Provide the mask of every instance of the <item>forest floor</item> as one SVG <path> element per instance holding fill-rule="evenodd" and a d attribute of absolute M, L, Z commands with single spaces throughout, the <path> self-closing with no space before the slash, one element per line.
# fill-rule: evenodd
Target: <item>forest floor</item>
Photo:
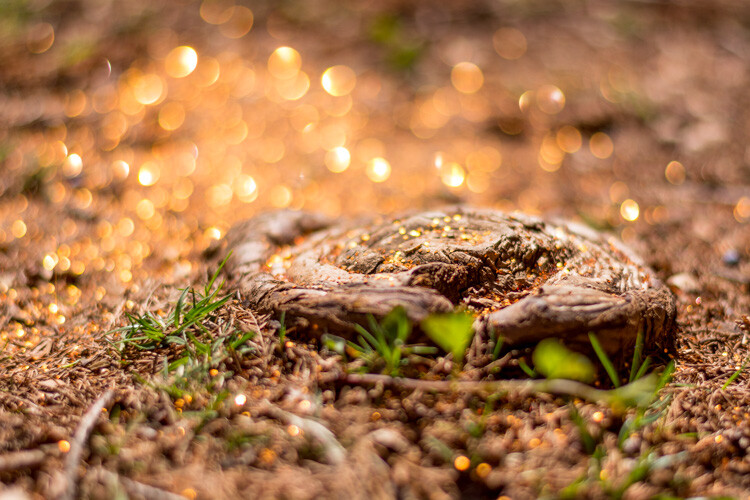
<path fill-rule="evenodd" d="M 7 0 L 0 3 L 0 489 L 0 498 L 557 498 L 748 497 L 750 493 L 750 377 L 746 368 L 750 327 L 750 6 L 735 1 L 525 1 L 387 2 L 183 0 Z M 617 236 L 636 251 L 674 293 L 679 314 L 674 370 L 666 385 L 637 403 L 579 394 L 551 394 L 541 385 L 411 385 L 400 379 L 346 375 L 364 366 L 284 329 L 283 319 L 247 309 L 231 278 L 215 296 L 205 286 L 218 265 L 204 254 L 237 221 L 274 209 L 305 209 L 343 218 L 449 205 L 465 204 L 576 220 Z M 156 332 L 190 331 L 196 339 L 181 344 L 127 342 L 124 328 L 140 317 Z M 518 362 L 530 363 L 530 349 L 499 351 L 494 380 L 528 381 Z M 611 386 L 603 370 L 594 388 Z M 444 363 L 443 355 L 432 356 L 429 367 Z M 196 291 L 180 301 L 186 286 Z"/>

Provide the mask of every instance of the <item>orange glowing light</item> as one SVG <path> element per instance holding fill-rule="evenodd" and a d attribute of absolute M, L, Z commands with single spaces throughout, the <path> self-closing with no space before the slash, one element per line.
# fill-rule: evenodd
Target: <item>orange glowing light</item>
<path fill-rule="evenodd" d="M 247 203 L 254 201 L 258 196 L 257 184 L 254 178 L 248 175 L 241 174 L 234 180 L 234 192 L 241 201 Z"/>
<path fill-rule="evenodd" d="M 741 197 L 738 201 L 733 211 L 735 219 L 739 222 L 746 222 L 750 217 L 750 197 Z"/>
<path fill-rule="evenodd" d="M 357 78 L 355 72 L 349 67 L 345 65 L 339 65 L 327 68 L 321 76 L 321 84 L 324 90 L 329 94 L 336 97 L 341 97 L 349 94 L 355 89 Z"/>
<path fill-rule="evenodd" d="M 14 237 L 19 239 L 25 236 L 27 232 L 27 226 L 24 221 L 19 219 L 13 222 L 11 226 L 11 233 Z"/>
<path fill-rule="evenodd" d="M 135 226 L 133 220 L 127 217 L 123 217 L 118 223 L 117 226 L 117 230 L 120 235 L 124 237 L 129 237 L 134 232 Z"/>
<path fill-rule="evenodd" d="M 130 167 L 128 163 L 121 160 L 117 160 L 112 163 L 111 168 L 112 173 L 115 178 L 119 180 L 122 180 L 128 177 L 130 171 Z"/>
<path fill-rule="evenodd" d="M 138 175 L 138 179 L 139 183 L 143 186 L 151 186 L 155 184 L 159 179 L 160 175 L 160 168 L 155 162 L 151 161 L 147 161 L 140 167 Z"/>
<path fill-rule="evenodd" d="M 610 137 L 606 133 L 600 132 L 596 132 L 591 137 L 589 141 L 589 148 L 593 156 L 594 156 L 600 159 L 607 159 L 614 153 L 614 145 Z"/>
<path fill-rule="evenodd" d="M 463 455 L 458 455 L 454 460 L 453 464 L 455 468 L 459 471 L 467 471 L 470 466 L 470 459 Z"/>
<path fill-rule="evenodd" d="M 637 202 L 631 199 L 627 199 L 623 201 L 620 207 L 620 213 L 623 218 L 628 221 L 632 222 L 638 219 L 640 211 L 639 206 Z"/>
<path fill-rule="evenodd" d="M 290 101 L 294 101 L 303 97 L 308 91 L 310 87 L 310 80 L 308 76 L 305 72 L 300 71 L 294 77 L 287 79 L 279 79 L 276 83 L 275 88 L 279 95 L 284 99 Z"/>
<path fill-rule="evenodd" d="M 536 95 L 536 103 L 538 108 L 543 112 L 547 114 L 557 114 L 565 107 L 565 95 L 559 88 L 553 85 L 544 85 L 537 90 Z"/>
<path fill-rule="evenodd" d="M 59 257 L 54 253 L 50 254 L 46 254 L 42 261 L 42 265 L 46 270 L 50 271 L 54 269 L 57 265 L 59 261 Z"/>
<path fill-rule="evenodd" d="M 63 174 L 67 177 L 74 177 L 78 176 L 81 172 L 83 166 L 81 157 L 77 154 L 73 153 L 68 156 L 63 164 Z"/>
<path fill-rule="evenodd" d="M 164 82 L 162 80 L 158 75 L 152 74 L 145 74 L 135 79 L 132 85 L 133 96 L 138 103 L 144 105 L 150 105 L 155 103 L 162 98 L 165 88 Z"/>
<path fill-rule="evenodd" d="M 141 199 L 136 206 L 136 213 L 140 219 L 145 220 L 151 219 L 155 213 L 155 209 L 154 205 L 152 201 L 148 199 Z"/>
<path fill-rule="evenodd" d="M 88 100 L 85 93 L 81 90 L 74 90 L 67 95 L 65 100 L 64 109 L 66 116 L 71 117 L 75 117 L 80 115 L 85 111 Z"/>
<path fill-rule="evenodd" d="M 215 59 L 211 57 L 202 57 L 196 69 L 194 79 L 197 85 L 204 87 L 208 87 L 217 82 L 221 74 L 221 67 L 219 62 Z"/>
<path fill-rule="evenodd" d="M 233 0 L 204 0 L 201 4 L 199 11 L 201 17 L 206 23 L 217 25 L 225 23 L 232 17 L 234 4 Z"/>
<path fill-rule="evenodd" d="M 455 188 L 461 186 L 464 182 L 466 176 L 464 168 L 458 163 L 450 162 L 441 169 L 441 181 L 447 186 Z"/>
<path fill-rule="evenodd" d="M 53 26 L 45 21 L 32 26 L 28 32 L 27 39 L 27 47 L 30 52 L 36 54 L 40 54 L 45 52 L 50 49 L 54 42 L 55 38 L 55 34 Z"/>
<path fill-rule="evenodd" d="M 476 92 L 483 86 L 484 78 L 482 71 L 476 64 L 469 62 L 460 62 L 453 67 L 451 71 L 451 81 L 454 87 L 460 92 L 466 94 L 472 94 Z"/>
<path fill-rule="evenodd" d="M 56 444 L 58 444 L 58 448 L 61 453 L 67 453 L 70 451 L 71 445 L 69 441 L 65 440 L 61 440 Z"/>
<path fill-rule="evenodd" d="M 549 172 L 557 171 L 560 167 L 566 153 L 558 146 L 555 136 L 549 134 L 544 137 L 539 153 L 540 162 L 539 163 L 543 169 Z"/>
<path fill-rule="evenodd" d="M 198 62 L 198 54 L 192 47 L 186 46 L 179 46 L 171 50 L 165 60 L 165 69 L 168 75 L 174 78 L 182 78 L 188 76 L 196 69 Z"/>
<path fill-rule="evenodd" d="M 239 394 L 235 396 L 234 401 L 236 406 L 244 406 L 247 400 L 247 398 L 245 394 Z"/>
<path fill-rule="evenodd" d="M 675 161 L 670 161 L 665 170 L 665 176 L 668 181 L 672 184 L 677 185 L 682 184 L 685 180 L 686 176 L 686 172 L 685 168 L 681 162 Z"/>
<path fill-rule="evenodd" d="M 232 188 L 226 184 L 218 184 L 210 187 L 206 192 L 207 202 L 213 207 L 221 207 L 229 204 L 231 201 L 234 194 Z"/>
<path fill-rule="evenodd" d="M 603 421 L 604 417 L 604 413 L 600 411 L 598 411 L 593 414 L 592 418 L 596 423 L 600 423 Z"/>
<path fill-rule="evenodd" d="M 267 67 L 272 76 L 281 79 L 290 79 L 296 77 L 300 70 L 302 61 L 299 52 L 291 47 L 283 46 L 276 49 L 271 55 L 268 60 Z"/>
<path fill-rule="evenodd" d="M 486 478 L 489 474 L 493 468 L 487 463 L 484 462 L 477 465 L 475 471 L 478 477 L 482 479 Z"/>
<path fill-rule="evenodd" d="M 366 174 L 371 181 L 378 183 L 386 181 L 390 177 L 391 171 L 391 165 L 387 160 L 381 157 L 377 157 L 370 160 L 367 165 Z"/>
<path fill-rule="evenodd" d="M 277 208 L 285 208 L 289 206 L 292 202 L 293 194 L 290 188 L 284 185 L 275 185 L 270 191 L 270 201 L 272 205 Z"/>
<path fill-rule="evenodd" d="M 178 102 L 171 102 L 164 105 L 160 110 L 158 116 L 158 123 L 164 130 L 171 131 L 178 129 L 183 124 L 186 115 L 185 110 L 182 104 Z"/>
<path fill-rule="evenodd" d="M 493 34 L 493 47 L 498 54 L 505 59 L 512 60 L 518 59 L 526 53 L 527 47 L 527 40 L 521 31 L 514 28 L 500 28 Z"/>
<path fill-rule="evenodd" d="M 300 435 L 301 431 L 301 429 L 297 426 L 293 424 L 292 424 L 287 427 L 287 431 L 290 436 L 295 437 Z"/>
<path fill-rule="evenodd" d="M 350 166 L 351 156 L 349 150 L 344 147 L 335 147 L 327 152 L 325 156 L 325 162 L 326 166 L 331 172 L 338 173 L 345 171 Z"/>
<path fill-rule="evenodd" d="M 557 131 L 556 138 L 557 146 L 563 151 L 567 153 L 575 153 L 582 147 L 582 137 L 580 131 L 576 128 L 566 124 Z"/>
<path fill-rule="evenodd" d="M 222 235 L 222 231 L 218 228 L 214 226 L 209 228 L 205 230 L 204 235 L 206 238 L 210 239 L 217 240 L 221 239 Z M 216 374 L 212 374 L 212 376 L 214 376 L 219 373 L 217 371 Z"/>
<path fill-rule="evenodd" d="M 239 5 L 231 8 L 230 11 L 230 16 L 228 20 L 220 25 L 219 30 L 222 34 L 228 38 L 237 39 L 246 35 L 252 28 L 254 21 L 254 17 L 252 12 L 249 8 Z"/>
<path fill-rule="evenodd" d="M 195 489 L 191 488 L 184 488 L 180 493 L 181 495 L 189 500 L 194 500 L 196 499 L 198 495 Z"/>
<path fill-rule="evenodd" d="M 518 103 L 519 109 L 523 112 L 527 112 L 531 106 L 534 95 L 534 91 L 527 91 L 520 95 Z"/>

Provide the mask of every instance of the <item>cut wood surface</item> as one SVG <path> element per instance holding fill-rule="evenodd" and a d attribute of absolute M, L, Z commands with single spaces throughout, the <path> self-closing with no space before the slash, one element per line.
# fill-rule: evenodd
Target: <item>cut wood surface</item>
<path fill-rule="evenodd" d="M 638 332 L 642 328 L 646 345 L 657 349 L 671 346 L 676 310 L 671 292 L 633 252 L 615 238 L 574 223 L 546 220 L 519 213 L 508 214 L 496 210 L 455 207 L 390 218 L 380 217 L 370 221 L 334 221 L 320 215 L 303 212 L 282 211 L 263 214 L 233 227 L 226 236 L 224 250 L 233 252 L 225 270 L 235 279 L 252 308 L 277 313 L 285 312 L 286 320 L 300 332 L 316 335 L 327 332 L 350 334 L 355 324 L 366 324 L 367 315 L 381 317 L 398 305 L 405 307 L 408 317 L 416 324 L 431 313 L 449 311 L 458 306 L 464 306 L 476 316 L 475 327 L 479 338 L 498 333 L 511 345 L 533 343 L 548 337 L 558 337 L 572 344 L 588 344 L 588 332 L 595 332 L 608 353 L 622 353 L 632 349 Z"/>

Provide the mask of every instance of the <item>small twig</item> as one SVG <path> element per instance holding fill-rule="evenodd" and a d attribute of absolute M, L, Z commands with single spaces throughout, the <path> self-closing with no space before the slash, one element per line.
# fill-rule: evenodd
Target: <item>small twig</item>
<path fill-rule="evenodd" d="M 185 497 L 177 494 L 124 477 L 100 467 L 96 467 L 91 473 L 94 478 L 104 481 L 115 482 L 121 484 L 128 494 L 132 496 L 144 498 L 147 500 L 185 500 Z"/>
<path fill-rule="evenodd" d="M 60 496 L 61 500 L 71 500 L 75 497 L 77 484 L 76 479 L 77 468 L 82 456 L 85 445 L 92 430 L 97 420 L 101 413 L 102 408 L 106 406 L 113 396 L 113 390 L 106 390 L 94 403 L 87 411 L 82 418 L 74 435 L 70 450 L 65 460 L 64 473 L 66 487 L 64 493 Z"/>
<path fill-rule="evenodd" d="M 45 452 L 39 449 L 35 449 L 33 450 L 24 450 L 0 455 L 0 472 L 11 471 L 18 469 L 37 466 L 42 463 L 47 455 Z"/>
<path fill-rule="evenodd" d="M 588 401 L 601 402 L 610 402 L 613 398 L 612 391 L 608 391 L 597 389 L 576 381 L 563 379 L 537 380 L 508 380 L 486 381 L 428 380 L 390 377 L 386 375 L 372 374 L 345 374 L 341 379 L 346 383 L 356 385 L 371 385 L 382 384 L 386 386 L 406 390 L 417 390 L 427 392 L 449 392 L 470 393 L 487 392 L 494 393 L 499 392 L 516 391 L 522 393 L 545 393 L 577 397 Z"/>
<path fill-rule="evenodd" d="M 264 409 L 268 415 L 276 419 L 291 425 L 295 425 L 306 434 L 318 440 L 324 448 L 325 452 L 324 454 L 328 462 L 333 465 L 339 464 L 345 459 L 346 451 L 338 441 L 333 433 L 322 424 L 314 420 L 302 417 L 283 410 L 267 402 Z"/>

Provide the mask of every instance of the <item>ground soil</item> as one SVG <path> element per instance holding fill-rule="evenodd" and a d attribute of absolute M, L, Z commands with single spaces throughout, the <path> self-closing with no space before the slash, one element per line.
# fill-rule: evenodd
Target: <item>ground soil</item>
<path fill-rule="evenodd" d="M 166 498 L 170 493 L 189 498 L 480 498 L 712 496 L 747 497 L 750 491 L 750 395 L 745 364 L 750 323 L 750 122 L 750 9 L 740 2 L 696 0 L 677 2 L 530 1 L 357 3 L 190 1 L 11 0 L 0 5 L 0 465 L 0 498 Z M 524 390 L 439 390 L 346 377 L 346 362 L 312 340 L 279 335 L 280 319 L 249 309 L 239 292 L 205 324 L 214 336 L 227 324 L 258 333 L 249 342 L 252 352 L 180 381 L 159 376 L 165 359 L 174 360 L 179 348 L 120 349 L 113 329 L 127 324 L 127 314 L 168 313 L 187 285 L 203 286 L 216 265 L 206 254 L 235 222 L 274 208 L 306 209 L 348 219 L 459 203 L 575 220 L 617 236 L 635 250 L 676 295 L 678 344 L 655 368 L 674 358 L 674 379 L 658 394 L 666 412 L 617 443 L 623 422 L 636 411 L 572 396 Z M 530 350 L 502 351 L 490 379 L 526 378 L 518 363 Z M 419 365 L 430 381 L 461 379 L 440 354 Z M 177 58 L 170 51 L 185 44 L 196 49 L 199 62 L 191 74 L 190 53 Z"/>

